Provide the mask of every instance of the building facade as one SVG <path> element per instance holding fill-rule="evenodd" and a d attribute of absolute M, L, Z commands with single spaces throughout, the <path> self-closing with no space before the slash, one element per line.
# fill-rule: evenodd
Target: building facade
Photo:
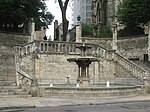
<path fill-rule="evenodd" d="M 78 14 L 81 18 L 81 22 L 87 23 L 91 23 L 92 22 L 91 19 L 92 10 L 91 9 L 92 0 L 74 0 L 73 4 L 71 5 L 73 5 L 72 12 L 72 17 L 73 25 L 76 25 L 77 24 L 77 20 Z"/>
<path fill-rule="evenodd" d="M 118 5 L 123 1 L 121 0 L 92 0 L 92 23 L 98 26 L 99 25 L 112 26 L 114 22 L 115 24 L 117 21 L 117 17 Z"/>

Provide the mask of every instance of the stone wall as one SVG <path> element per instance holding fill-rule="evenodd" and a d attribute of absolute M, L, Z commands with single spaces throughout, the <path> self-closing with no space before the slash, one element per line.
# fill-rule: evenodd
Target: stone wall
<path fill-rule="evenodd" d="M 67 77 L 69 77 L 70 83 L 74 84 L 77 83 L 78 71 L 78 67 L 76 63 L 67 61 L 68 58 L 72 58 L 79 57 L 78 55 L 73 55 L 47 54 L 40 54 L 39 59 L 35 59 L 35 62 L 33 62 L 33 58 L 30 56 L 25 56 L 21 59 L 20 63 L 21 67 L 24 71 L 30 75 L 34 75 L 34 68 L 32 67 L 35 67 L 35 76 L 38 80 L 39 83 L 56 84 L 65 84 L 67 81 Z M 114 79 L 114 73 L 115 66 L 113 62 L 112 61 L 102 60 L 101 61 L 92 63 L 89 68 L 90 76 L 90 83 L 93 84 L 100 83 L 104 83 L 108 80 L 110 80 Z"/>
<path fill-rule="evenodd" d="M 17 44 L 24 44 L 28 42 L 30 38 L 30 35 L 24 34 L 9 33 L 8 33 L 0 33 L 0 44 L 1 44 L 5 46 L 11 46 L 11 47 Z"/>
<path fill-rule="evenodd" d="M 117 42 L 118 48 L 118 53 L 128 58 L 141 58 L 139 59 L 143 60 L 143 54 L 147 54 L 148 50 L 147 52 L 148 44 L 148 39 L 145 35 L 145 37 L 140 37 L 134 38 L 136 37 L 132 38 L 134 37 L 122 38 L 118 39 L 118 44 Z M 112 49 L 111 45 L 112 43 L 112 39 L 107 39 L 101 38 L 103 39 L 91 38 L 85 38 L 87 37 L 83 38 L 87 41 L 86 42 L 90 43 L 97 44 L 108 50 L 111 50 Z"/>
<path fill-rule="evenodd" d="M 27 56 L 20 57 L 19 61 L 20 59 L 20 66 L 21 70 L 22 70 L 31 76 L 34 76 L 34 69 L 35 71 L 34 67 L 35 69 L 34 65 L 35 67 L 34 63 L 35 65 L 34 58 L 31 56 L 33 55 L 25 55 Z"/>
<path fill-rule="evenodd" d="M 140 37 L 136 38 L 130 38 L 122 39 L 118 40 L 118 47 L 119 53 L 126 57 L 131 58 L 141 58 L 139 59 L 143 60 L 143 54 L 147 54 L 148 42 L 148 38 L 146 37 Z"/>
<path fill-rule="evenodd" d="M 111 47 L 112 39 L 110 38 L 94 38 L 86 37 L 82 37 L 84 38 L 86 43 L 97 44 L 104 48 L 108 50 L 111 50 L 113 48 Z"/>
<path fill-rule="evenodd" d="M 43 40 L 43 39 L 46 34 L 46 30 L 45 30 L 41 28 L 41 30 L 37 31 L 35 31 L 36 35 L 36 40 Z"/>

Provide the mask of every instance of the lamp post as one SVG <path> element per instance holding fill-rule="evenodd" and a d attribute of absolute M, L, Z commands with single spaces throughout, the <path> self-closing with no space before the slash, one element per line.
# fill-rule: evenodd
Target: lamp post
<path fill-rule="evenodd" d="M 81 19 L 81 16 L 79 14 L 77 17 L 77 18 L 78 23 Z"/>
<path fill-rule="evenodd" d="M 82 38 L 81 40 L 82 34 L 82 30 L 81 21 L 80 23 L 81 18 L 79 14 L 77 17 L 77 19 L 76 32 L 76 42 L 80 42 L 78 43 L 82 42 Z"/>

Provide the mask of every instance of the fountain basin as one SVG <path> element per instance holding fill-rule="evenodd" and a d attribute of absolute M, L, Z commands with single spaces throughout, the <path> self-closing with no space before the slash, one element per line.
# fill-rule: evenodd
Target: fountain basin
<path fill-rule="evenodd" d="M 49 87 L 45 87 L 44 96 L 56 97 L 63 98 L 67 98 L 88 99 L 98 100 L 99 99 L 107 99 L 114 98 L 127 97 L 139 95 L 138 94 L 141 89 L 141 86 L 135 86 L 129 85 L 123 86 L 125 85 L 119 86 L 113 85 L 110 87 L 103 87 L 105 86 L 99 87 L 83 87 L 85 88 L 80 87 L 78 88 L 74 86 L 70 87 L 65 86 L 65 87 L 54 86 L 53 88 Z"/>
<path fill-rule="evenodd" d="M 77 61 L 81 62 L 80 61 L 83 63 L 84 62 L 93 62 L 98 61 L 98 59 L 93 57 L 80 57 L 76 58 L 68 58 L 67 61 L 72 62 L 79 62 Z"/>

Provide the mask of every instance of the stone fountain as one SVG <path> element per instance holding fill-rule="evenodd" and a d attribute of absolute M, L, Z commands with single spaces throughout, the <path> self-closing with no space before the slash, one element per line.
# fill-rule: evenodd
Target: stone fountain
<path fill-rule="evenodd" d="M 119 83 L 116 79 L 110 80 L 105 80 L 107 81 L 103 83 L 103 79 L 102 78 L 101 80 L 99 76 L 99 82 L 98 83 L 94 81 L 94 80 L 98 77 L 94 77 L 95 79 L 93 79 L 93 76 L 94 76 L 90 70 L 90 65 L 94 62 L 99 62 L 99 60 L 105 60 L 105 59 L 100 57 L 96 57 L 88 56 L 88 50 L 92 48 L 93 47 L 87 44 L 83 41 L 83 43 L 75 47 L 78 49 L 79 49 L 81 56 L 71 58 L 67 58 L 67 61 L 75 63 L 75 66 L 78 66 L 78 75 L 75 82 L 74 83 L 74 79 L 69 78 L 69 76 L 67 76 L 67 81 L 66 79 L 65 83 L 60 83 L 58 79 L 58 83 L 48 84 L 45 88 L 44 87 L 45 91 L 43 94 L 43 96 L 49 96 L 63 98 L 67 98 L 86 99 L 96 99 L 94 100 L 100 99 L 117 98 L 121 97 L 138 95 L 139 92 L 141 88 L 138 84 L 140 84 L 138 82 L 135 84 L 133 84 L 129 82 L 127 84 L 123 82 Z M 104 74 L 99 74 L 103 72 L 99 72 L 98 76 L 99 75 L 106 75 Z M 73 73 L 71 73 L 69 74 L 72 75 L 77 75 Z M 113 60 L 109 60 L 107 61 L 111 61 Z M 101 64 L 103 63 L 99 63 L 97 64 Z M 66 57 L 65 60 L 66 62 Z M 104 72 L 107 73 L 109 72 Z M 61 77 L 61 72 L 60 75 Z"/>
<path fill-rule="evenodd" d="M 89 87 L 90 85 L 90 80 L 89 69 L 89 65 L 93 62 L 99 61 L 97 60 L 99 59 L 92 57 L 90 57 L 86 56 L 86 50 L 90 49 L 92 47 L 85 45 L 84 41 L 83 40 L 83 44 L 76 47 L 76 48 L 80 49 L 81 53 L 81 57 L 75 58 L 68 58 L 67 61 L 71 62 L 75 62 L 78 66 L 78 75 L 77 82 L 80 86 L 81 87 Z"/>

